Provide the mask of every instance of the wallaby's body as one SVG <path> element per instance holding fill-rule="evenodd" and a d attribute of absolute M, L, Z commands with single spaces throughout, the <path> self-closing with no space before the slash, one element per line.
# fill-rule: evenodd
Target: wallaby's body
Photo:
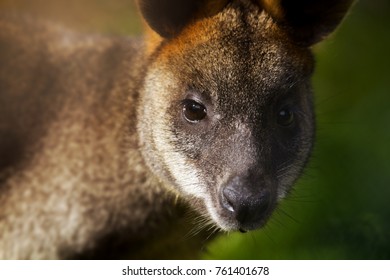
<path fill-rule="evenodd" d="M 279 201 L 286 195 L 304 167 L 311 150 L 314 132 L 314 119 L 310 88 L 313 60 L 308 47 L 333 30 L 344 14 L 351 1 L 330 1 L 329 11 L 336 15 L 333 20 L 324 17 L 323 27 L 312 30 L 283 10 L 292 8 L 283 1 L 188 1 L 187 5 L 176 1 L 139 1 L 140 9 L 151 29 L 147 41 L 92 36 L 83 37 L 57 27 L 4 17 L 0 22 L 0 258 L 38 258 L 117 257 L 114 253 L 122 248 L 122 255 L 136 258 L 151 257 L 195 257 L 205 238 L 201 233 L 195 237 L 184 237 L 190 230 L 186 224 L 195 223 L 183 216 L 183 202 L 196 211 L 205 224 L 213 224 L 224 230 L 252 230 L 264 225 Z M 172 12 L 170 5 L 176 6 L 180 13 Z M 321 8 L 327 6 L 326 1 L 318 1 Z M 182 252 L 176 248 L 177 243 L 186 249 Z M 298 1 L 302 7 L 309 4 L 304 1 Z M 315 27 L 317 18 L 309 24 Z M 178 255 L 169 255 L 174 249 Z"/>
<path fill-rule="evenodd" d="M 142 67 L 142 61 L 133 62 L 139 49 L 138 42 L 112 40 L 96 37 L 82 38 L 67 31 L 34 24 L 30 33 L 28 22 L 24 25 L 16 25 L 9 21 L 1 24 L 1 44 L 11 46 L 0 53 L 2 64 L 1 80 L 2 90 L 0 99 L 2 184 L 1 189 L 0 256 L 4 258 L 50 258 L 63 257 L 95 245 L 90 236 L 104 237 L 107 229 L 128 227 L 129 223 L 133 225 L 131 229 L 142 237 L 143 227 L 148 227 L 146 219 L 158 219 L 166 198 L 156 183 L 151 183 L 153 176 L 148 175 L 138 149 L 135 118 L 135 94 L 128 80 L 135 72 L 135 68 Z M 78 249 L 74 252 L 66 252 L 69 245 Z M 148 217 L 155 211 L 159 214 L 155 217 Z M 145 188 L 147 195 L 138 188 Z M 16 31 L 20 36 L 12 36 Z M 120 132 L 127 129 L 125 134 Z"/>

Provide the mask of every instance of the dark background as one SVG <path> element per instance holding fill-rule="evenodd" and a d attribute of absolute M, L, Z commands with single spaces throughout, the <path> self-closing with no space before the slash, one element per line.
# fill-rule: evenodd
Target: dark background
<path fill-rule="evenodd" d="M 390 0 L 359 0 L 338 31 L 326 41 L 314 47 L 317 60 L 317 68 L 314 78 L 318 127 L 317 140 L 311 163 L 290 197 L 285 200 L 265 228 L 256 232 L 244 234 L 232 233 L 217 238 L 203 255 L 207 259 L 390 259 L 390 55 Z M 141 25 L 132 0 L 0 0 L 0 11 L 16 11 L 58 22 L 82 32 L 100 32 L 123 35 L 140 33 Z"/>

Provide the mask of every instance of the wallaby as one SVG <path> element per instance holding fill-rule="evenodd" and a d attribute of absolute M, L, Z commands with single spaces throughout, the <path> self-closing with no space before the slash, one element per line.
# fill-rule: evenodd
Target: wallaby
<path fill-rule="evenodd" d="M 353 0 L 208 0 L 140 0 L 137 4 L 145 22 L 145 36 L 139 39 L 76 34 L 46 22 L 6 15 L 1 15 L 0 26 L 0 259 L 107 258 L 197 258 L 209 235 L 217 231 L 251 231 L 263 226 L 302 172 L 311 152 L 315 131 L 311 77 L 315 63 L 310 47 L 332 32 L 344 17 Z"/>

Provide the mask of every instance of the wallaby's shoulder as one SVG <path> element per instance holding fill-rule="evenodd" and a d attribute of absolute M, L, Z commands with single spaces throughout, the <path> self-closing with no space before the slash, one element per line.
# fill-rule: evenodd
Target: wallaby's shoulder
<path fill-rule="evenodd" d="M 90 130 L 104 129 L 101 127 L 112 126 L 108 123 L 109 117 L 121 111 L 125 105 L 123 101 L 131 99 L 128 95 L 134 92 L 130 90 L 127 82 L 129 78 L 133 79 L 140 64 L 139 52 L 141 45 L 139 40 L 120 37 L 78 33 L 67 29 L 60 25 L 42 20 L 33 19 L 26 16 L 0 14 L 0 156 L 0 170 L 16 163 L 21 159 L 17 155 L 24 158 L 30 151 L 37 151 L 36 147 L 43 139 L 54 123 L 69 127 L 76 123 Z M 71 142 L 71 129 L 68 129 L 68 137 Z"/>

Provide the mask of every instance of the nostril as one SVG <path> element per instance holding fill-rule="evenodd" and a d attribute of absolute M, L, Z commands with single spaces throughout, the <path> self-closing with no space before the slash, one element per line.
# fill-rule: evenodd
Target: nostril
<path fill-rule="evenodd" d="M 227 210 L 230 212 L 234 213 L 236 209 L 235 202 L 237 199 L 237 195 L 233 190 L 228 187 L 227 187 L 223 189 L 222 194 L 222 206 Z"/>
<path fill-rule="evenodd" d="M 237 223 L 239 231 L 243 233 L 249 230 L 254 229 L 262 225 L 269 215 L 272 207 L 271 194 L 268 190 L 259 188 L 259 189 L 247 187 L 249 185 L 239 184 L 232 180 L 230 183 L 222 187 L 220 191 L 220 206 L 224 209 L 225 213 L 224 212 L 225 217 L 233 220 Z"/>

